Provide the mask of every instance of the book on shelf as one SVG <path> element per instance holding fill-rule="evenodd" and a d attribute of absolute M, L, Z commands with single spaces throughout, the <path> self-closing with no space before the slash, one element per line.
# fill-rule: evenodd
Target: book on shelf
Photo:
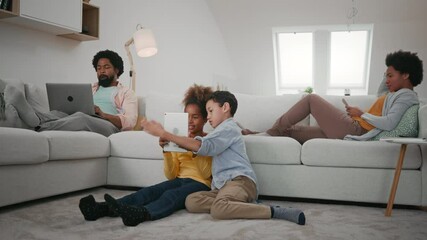
<path fill-rule="evenodd" d="M 11 4 L 12 0 L 0 0 L 0 9 L 6 10 L 10 11 L 11 9 Z"/>

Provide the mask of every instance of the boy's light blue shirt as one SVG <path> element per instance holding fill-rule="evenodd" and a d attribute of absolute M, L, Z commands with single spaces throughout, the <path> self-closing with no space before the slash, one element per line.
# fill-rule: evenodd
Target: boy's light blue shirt
<path fill-rule="evenodd" d="M 213 156 L 212 169 L 212 173 L 213 179 L 211 189 L 219 189 L 223 187 L 227 181 L 229 181 L 238 176 L 245 176 L 251 179 L 256 185 L 256 176 L 253 170 L 246 152 L 245 144 L 239 128 L 232 118 L 229 118 L 216 127 L 211 133 L 204 137 L 197 136 L 196 139 L 201 141 L 201 146 L 197 153 L 198 155 L 209 156 Z"/>

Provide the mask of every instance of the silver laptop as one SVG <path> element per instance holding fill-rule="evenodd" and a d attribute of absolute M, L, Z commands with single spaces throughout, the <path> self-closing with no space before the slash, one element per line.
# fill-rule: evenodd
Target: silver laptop
<path fill-rule="evenodd" d="M 164 129 L 169 132 L 179 136 L 183 136 L 187 137 L 188 135 L 188 113 L 170 113 L 166 112 L 164 115 Z M 163 150 L 167 152 L 187 152 L 188 150 L 179 147 L 176 143 L 170 142 L 168 144 L 164 146 Z"/>
<path fill-rule="evenodd" d="M 68 114 L 72 114 L 76 112 L 81 112 L 85 113 L 89 115 L 95 115 L 93 97 L 91 84 L 75 83 L 46 83 L 46 87 L 48 98 L 49 106 L 51 111 L 54 110 L 60 111 Z"/>

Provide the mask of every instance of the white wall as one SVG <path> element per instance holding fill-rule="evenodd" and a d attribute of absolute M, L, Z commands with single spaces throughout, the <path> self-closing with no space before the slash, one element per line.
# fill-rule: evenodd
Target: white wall
<path fill-rule="evenodd" d="M 212 0 L 206 0 L 222 32 L 240 87 L 241 92 L 269 95 L 275 95 L 275 85 L 272 27 L 347 24 L 346 13 L 352 5 L 352 0 Z M 424 67 L 427 68 L 427 33 L 426 29 L 427 19 L 427 1 L 423 0 L 354 0 L 358 13 L 354 23 L 363 24 L 374 24 L 373 46 L 369 80 L 369 94 L 375 94 L 386 67 L 384 61 L 386 54 L 401 49 L 409 51 L 418 52 L 419 57 L 424 60 Z M 415 88 L 420 96 L 427 97 L 427 82 L 423 82 L 420 86 Z"/>
<path fill-rule="evenodd" d="M 128 0 L 124 1 L 108 0 L 93 0 L 89 3 L 100 7 L 100 39 L 96 41 L 80 42 L 25 28 L 0 21 L 0 77 L 17 79 L 42 85 L 46 82 L 96 82 L 96 75 L 91 63 L 94 54 L 100 50 L 109 49 L 116 51 L 121 55 L 125 63 L 125 72 L 120 79 L 125 85 L 129 85 L 129 66 L 124 44 L 132 35 L 138 23 L 145 27 L 151 28 L 156 38 L 159 50 L 157 55 L 149 58 L 139 58 L 131 45 L 131 50 L 137 73 L 136 91 L 138 95 L 145 95 L 150 91 L 161 91 L 167 93 L 183 94 L 186 89 L 193 83 L 208 85 L 215 85 L 223 80 L 225 76 L 235 79 L 222 37 L 210 12 L 205 1 L 201 0 Z"/>
<path fill-rule="evenodd" d="M 92 57 L 96 52 L 107 48 L 118 52 L 125 60 L 125 72 L 120 79 L 128 86 L 128 62 L 123 45 L 129 39 L 138 23 L 153 30 L 157 40 L 159 50 L 158 54 L 150 58 L 138 58 L 132 48 L 137 75 L 137 94 L 145 95 L 150 91 L 158 91 L 181 94 L 193 83 L 216 86 L 218 84 L 225 86 L 231 91 L 266 95 L 275 95 L 275 89 L 272 28 L 281 26 L 347 24 L 346 12 L 351 6 L 352 0 L 161 0 L 92 0 L 91 3 L 100 7 L 100 40 L 84 42 L 80 42 L 29 29 L 24 28 L 0 21 L 0 77 L 30 81 L 41 85 L 47 82 L 96 82 L 96 76 L 91 64 Z M 369 93 L 374 94 L 385 69 L 384 58 L 387 53 L 400 49 L 418 52 L 420 57 L 427 63 L 427 33 L 426 29 L 427 17 L 427 0 L 354 0 L 359 12 L 356 23 L 374 23 L 374 31 Z M 422 83 L 416 90 L 422 97 L 427 97 L 427 83 Z"/>

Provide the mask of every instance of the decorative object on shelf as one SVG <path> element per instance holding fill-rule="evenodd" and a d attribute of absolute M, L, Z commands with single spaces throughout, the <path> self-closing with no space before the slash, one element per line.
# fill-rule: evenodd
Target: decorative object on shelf
<path fill-rule="evenodd" d="M 125 43 L 125 48 L 129 59 L 130 67 L 130 73 L 132 89 L 135 91 L 135 84 L 136 74 L 134 69 L 134 65 L 131 53 L 129 47 L 133 42 L 137 53 L 139 57 L 150 57 L 156 54 L 158 50 L 154 36 L 151 30 L 143 27 L 138 23 L 136 27 L 137 31 L 132 35 L 134 36 Z"/>

